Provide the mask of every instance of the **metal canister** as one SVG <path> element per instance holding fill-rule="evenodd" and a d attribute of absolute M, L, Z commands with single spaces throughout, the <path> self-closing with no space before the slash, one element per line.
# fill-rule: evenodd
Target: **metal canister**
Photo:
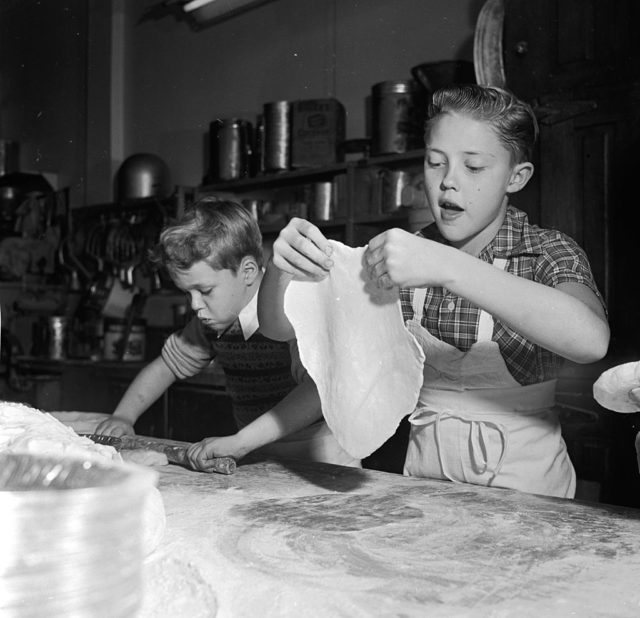
<path fill-rule="evenodd" d="M 415 80 L 394 80 L 377 83 L 372 88 L 372 143 L 371 154 L 375 155 L 401 153 L 422 147 L 426 103 L 423 88 Z"/>
<path fill-rule="evenodd" d="M 386 169 L 381 172 L 379 176 L 380 182 L 380 209 L 382 213 L 392 213 L 397 211 L 403 205 L 403 190 L 410 184 L 411 176 L 407 171 Z"/>
<path fill-rule="evenodd" d="M 264 118 L 263 114 L 258 114 L 256 118 L 254 138 L 254 150 L 252 158 L 252 175 L 256 176 L 265 172 L 265 155 L 264 132 Z"/>
<path fill-rule="evenodd" d="M 48 335 L 49 339 L 48 350 L 48 355 L 50 359 L 58 360 L 66 358 L 66 347 L 67 319 L 63 316 L 51 316 L 48 320 Z"/>
<path fill-rule="evenodd" d="M 260 218 L 260 209 L 262 204 L 262 200 L 251 198 L 247 198 L 242 200 L 242 204 L 257 222 Z"/>
<path fill-rule="evenodd" d="M 263 109 L 264 131 L 264 167 L 266 172 L 276 172 L 285 171 L 290 168 L 291 102 L 286 101 L 278 101 L 264 104 Z"/>
<path fill-rule="evenodd" d="M 250 122 L 239 118 L 229 118 L 227 119 L 218 119 L 210 123 L 210 176 L 212 181 L 224 181 L 237 180 L 249 176 L 252 163 L 252 152 L 253 130 Z"/>
<path fill-rule="evenodd" d="M 325 181 L 323 182 L 318 182 L 313 184 L 313 219 L 316 221 L 326 221 L 331 220 L 333 216 L 334 198 L 334 187 L 332 181 Z"/>

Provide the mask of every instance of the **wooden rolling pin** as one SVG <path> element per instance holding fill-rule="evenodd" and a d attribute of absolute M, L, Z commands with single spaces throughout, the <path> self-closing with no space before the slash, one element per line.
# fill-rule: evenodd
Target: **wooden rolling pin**
<path fill-rule="evenodd" d="M 191 444 L 187 442 L 151 438 L 140 436 L 124 436 L 118 437 L 94 434 L 81 434 L 97 443 L 112 446 L 117 450 L 130 449 L 140 449 L 157 451 L 165 454 L 169 462 L 177 464 L 193 469 L 187 457 L 187 450 Z M 233 474 L 236 469 L 236 460 L 231 457 L 218 457 L 210 460 L 211 467 L 206 471 L 224 474 Z"/>

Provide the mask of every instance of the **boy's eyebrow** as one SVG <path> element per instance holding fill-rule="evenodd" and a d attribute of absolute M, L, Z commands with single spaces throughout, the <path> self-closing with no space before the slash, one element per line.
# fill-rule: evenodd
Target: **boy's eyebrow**
<path fill-rule="evenodd" d="M 474 156 L 478 155 L 481 156 L 485 156 L 495 158 L 495 154 L 485 151 L 469 150 L 467 151 L 463 151 L 463 154 L 469 156 Z M 445 155 L 446 157 L 446 152 L 440 149 L 426 146 L 425 151 L 426 153 L 433 152 Z"/>

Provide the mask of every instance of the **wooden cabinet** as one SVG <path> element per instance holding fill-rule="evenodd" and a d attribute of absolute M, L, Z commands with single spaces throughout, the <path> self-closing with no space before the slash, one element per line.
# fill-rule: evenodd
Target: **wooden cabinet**
<path fill-rule="evenodd" d="M 592 398 L 592 387 L 600 372 L 616 364 L 640 358 L 640 323 L 638 319 L 636 278 L 630 265 L 637 263 L 637 231 L 640 226 L 640 213 L 631 196 L 640 161 L 640 56 L 635 29 L 640 13 L 640 4 L 634 0 L 539 0 L 503 0 L 504 14 L 500 40 L 506 87 L 533 105 L 541 130 L 534 177 L 524 191 L 514 196 L 513 203 L 527 212 L 534 223 L 563 231 L 575 239 L 587 253 L 598 286 L 606 301 L 612 336 L 608 356 L 597 365 L 576 365 L 568 362 L 559 383 L 558 402 L 568 410 L 577 402 L 586 413 L 563 417 L 563 431 L 580 480 L 599 483 L 601 501 L 637 506 L 640 496 L 640 481 L 634 443 L 639 421 L 604 410 Z"/>
<path fill-rule="evenodd" d="M 545 227 L 560 230 L 572 237 L 587 253 L 597 285 L 610 308 L 613 302 L 613 272 L 615 255 L 612 249 L 616 193 L 612 164 L 622 155 L 625 127 L 629 119 L 622 114 L 600 110 L 596 101 L 581 101 L 555 100 L 536 107 L 540 129 L 539 144 L 534 176 L 522 193 L 513 196 L 512 201 L 528 213 L 531 221 Z"/>
<path fill-rule="evenodd" d="M 47 411 L 75 411 L 112 413 L 128 387 L 145 363 L 96 362 L 84 361 L 55 361 L 24 357 L 18 360 L 17 366 L 24 384 L 32 387 L 16 394 L 13 398 Z M 218 375 L 209 376 L 205 373 L 194 378 L 175 382 L 138 420 L 134 426 L 137 434 L 188 441 L 198 441 L 205 437 L 227 435 L 237 431 L 231 409 L 231 402 Z"/>
<path fill-rule="evenodd" d="M 640 4 L 634 0 L 537 0 L 504 0 L 504 20 L 502 38 L 504 68 L 508 87 L 525 99 L 534 99 L 548 93 L 575 93 L 589 89 L 607 88 L 611 83 L 626 83 L 640 72 L 640 56 L 637 52 L 637 26 L 640 15 Z"/>
<path fill-rule="evenodd" d="M 597 283 L 607 302 L 612 335 L 610 354 L 612 358 L 640 351 L 640 322 L 634 309 L 637 294 L 627 266 L 637 261 L 637 232 L 640 214 L 628 195 L 640 161 L 640 53 L 634 29 L 640 15 L 640 4 L 634 0 L 613 0 L 607 3 L 596 0 L 502 0 L 503 12 L 500 42 L 506 86 L 533 105 L 540 124 L 540 136 L 535 175 L 527 188 L 513 199 L 514 203 L 528 212 L 533 222 L 566 232 L 584 248 L 590 260 Z M 501 28 L 494 23 L 488 28 Z"/>
<path fill-rule="evenodd" d="M 237 431 L 232 412 L 231 398 L 225 393 L 223 388 L 190 383 L 186 381 L 174 384 L 170 389 L 168 395 L 168 437 L 172 439 L 193 442 L 199 441 L 206 437 L 230 435 Z"/>

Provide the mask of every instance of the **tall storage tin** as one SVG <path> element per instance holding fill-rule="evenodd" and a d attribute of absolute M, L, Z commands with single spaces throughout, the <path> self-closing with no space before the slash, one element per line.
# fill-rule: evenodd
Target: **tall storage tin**
<path fill-rule="evenodd" d="M 266 172 L 276 172 L 289 170 L 290 166 L 291 108 L 291 103 L 287 101 L 277 101 L 264 104 L 263 109 L 264 133 L 264 167 Z"/>
<path fill-rule="evenodd" d="M 345 138 L 345 129 L 346 115 L 344 107 L 340 102 L 332 98 L 294 101 L 292 105 L 291 158 L 291 168 L 298 169 L 321 167 L 337 163 L 343 158 L 340 148 Z"/>
<path fill-rule="evenodd" d="M 423 136 L 426 102 L 425 89 L 413 80 L 393 80 L 377 83 L 372 88 L 372 145 L 371 154 L 376 155 L 402 153 L 423 147 Z"/>
<path fill-rule="evenodd" d="M 222 181 L 237 180 L 249 176 L 252 159 L 252 153 L 253 131 L 251 123 L 245 120 L 237 118 L 229 118 L 227 119 L 218 119 L 210 123 L 210 170 L 209 175 L 212 181 Z"/>

